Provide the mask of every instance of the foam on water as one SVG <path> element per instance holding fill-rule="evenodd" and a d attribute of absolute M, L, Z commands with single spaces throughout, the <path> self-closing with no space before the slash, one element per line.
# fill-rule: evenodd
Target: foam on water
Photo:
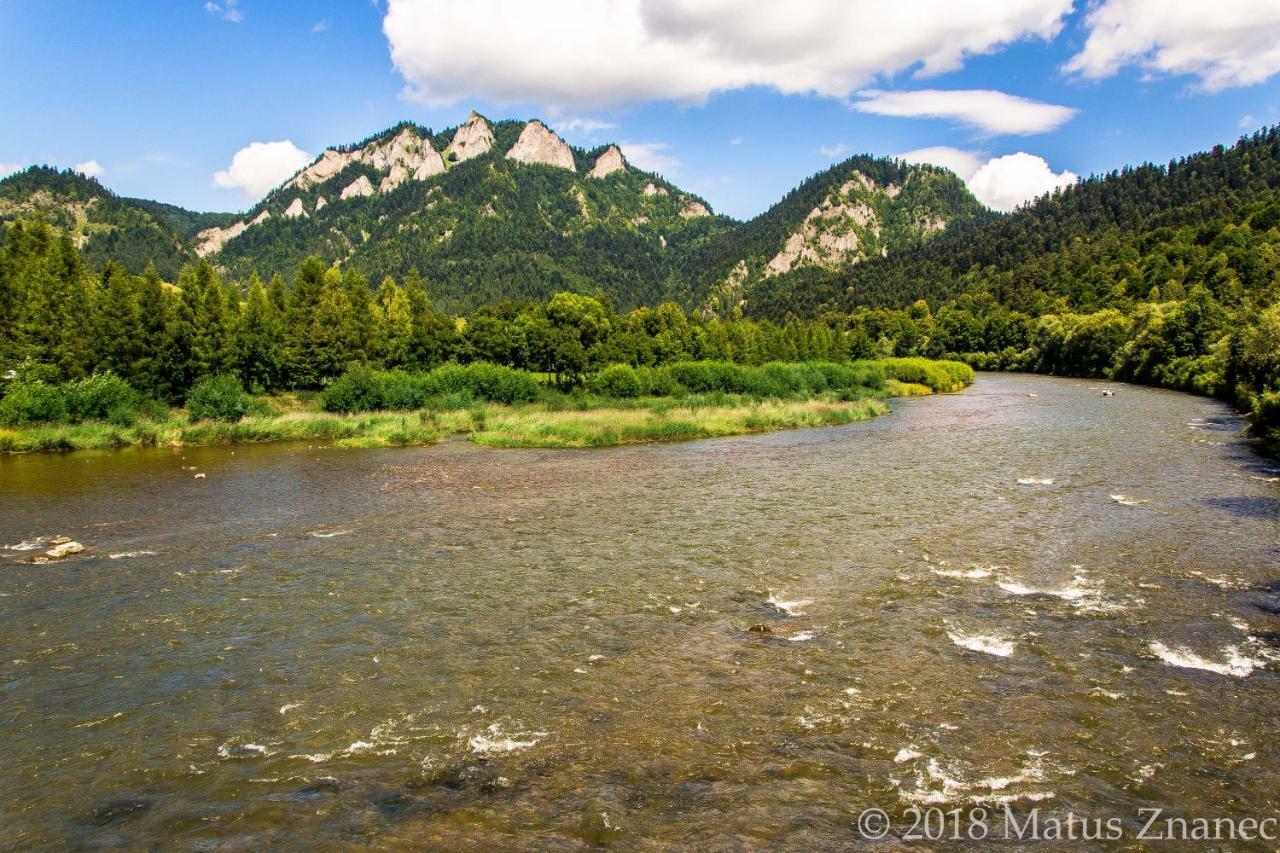
<path fill-rule="evenodd" d="M 512 752 L 522 751 L 535 745 L 548 735 L 548 732 L 516 732 L 508 733 L 503 731 L 501 724 L 495 723 L 489 725 L 485 731 L 470 736 L 466 742 L 471 751 L 478 754 Z"/>
<path fill-rule="evenodd" d="M 805 630 L 789 636 L 787 640 L 791 642 L 803 642 L 811 640 L 815 638 L 816 634 L 813 630 Z"/>
<path fill-rule="evenodd" d="M 793 617 L 805 615 L 803 608 L 815 603 L 812 599 L 784 600 L 772 592 L 766 602 L 779 611 L 789 616 Z"/>
<path fill-rule="evenodd" d="M 313 531 L 309 532 L 310 537 L 325 539 L 352 534 L 353 530 L 337 530 L 335 531 Z"/>
<path fill-rule="evenodd" d="M 137 550 L 135 551 L 130 551 L 113 553 L 108 555 L 108 559 L 114 560 L 156 555 L 157 552 L 150 550 Z"/>
<path fill-rule="evenodd" d="M 17 551 L 21 552 L 41 549 L 46 543 L 46 537 L 36 537 L 35 539 L 22 541 L 14 545 L 4 545 L 5 550 Z"/>
<path fill-rule="evenodd" d="M 1036 478 L 1029 477 L 1025 478 L 1018 478 L 1017 483 L 1020 485 L 1051 485 L 1056 481 L 1052 478 Z"/>
<path fill-rule="evenodd" d="M 1000 657 L 1010 657 L 1015 649 L 1015 642 L 1004 636 L 991 634 L 967 633 L 948 628 L 947 632 L 948 636 L 955 645 L 968 650 Z"/>
<path fill-rule="evenodd" d="M 1148 643 L 1149 650 L 1165 663 L 1175 667 L 1202 670 L 1222 675 L 1240 678 L 1248 677 L 1254 670 L 1266 666 L 1266 661 L 1245 656 L 1236 645 L 1229 645 L 1222 650 L 1226 661 L 1209 660 L 1184 647 L 1176 646 L 1172 647 L 1158 641 Z"/>
<path fill-rule="evenodd" d="M 931 568 L 930 571 L 937 576 L 949 578 L 976 580 L 988 578 L 993 574 L 993 569 L 979 566 L 975 566 L 965 570 L 959 570 L 935 568 Z"/>
<path fill-rule="evenodd" d="M 958 766 L 946 765 L 934 758 L 930 758 L 916 769 L 914 789 L 899 788 L 899 795 L 904 801 L 918 805 L 941 805 L 951 803 L 986 803 L 1005 804 L 1021 801 L 1038 802 L 1056 797 L 1056 792 L 1040 787 L 1047 780 L 1042 761 L 1043 753 L 1028 752 L 1029 761 L 1012 774 L 974 779 L 966 778 L 967 774 Z M 916 761 L 925 757 L 913 749 L 903 749 L 894 762 Z M 1013 790 L 1026 785 L 1034 785 L 1035 789 Z"/>

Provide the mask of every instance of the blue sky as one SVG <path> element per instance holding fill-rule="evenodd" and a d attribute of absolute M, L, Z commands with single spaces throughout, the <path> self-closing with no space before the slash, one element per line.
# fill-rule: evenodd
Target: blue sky
<path fill-rule="evenodd" d="M 354 0 L 304 3 L 273 0 L 132 0 L 127 4 L 66 0 L 2 0 L 0 9 L 0 145 L 0 170 L 38 163 L 84 167 L 114 191 L 204 210 L 242 210 L 304 155 L 358 140 L 405 118 L 438 129 L 459 123 L 473 107 L 493 119 L 542 117 L 574 145 L 619 141 L 631 159 L 706 197 L 718 211 L 744 218 L 760 212 L 806 177 L 853 153 L 893 154 L 930 149 L 917 157 L 953 165 L 985 201 L 1002 208 L 1072 178 L 1149 160 L 1157 162 L 1211 146 L 1280 119 L 1280 3 L 1243 0 L 1099 0 L 1006 0 L 960 4 L 935 0 L 810 0 L 788 4 L 717 0 Z M 267 157 L 256 147 L 217 183 L 214 177 L 251 143 L 286 142 Z"/>

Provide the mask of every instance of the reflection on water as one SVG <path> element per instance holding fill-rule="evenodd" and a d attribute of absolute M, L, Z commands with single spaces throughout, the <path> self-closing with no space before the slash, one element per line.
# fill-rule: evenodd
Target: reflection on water
<path fill-rule="evenodd" d="M 0 459 L 0 541 L 11 546 L 62 533 L 89 545 L 85 554 L 45 566 L 22 562 L 33 552 L 5 550 L 0 558 L 0 842 L 7 845 L 336 843 L 566 846 L 609 840 L 721 847 L 827 848 L 856 842 L 852 819 L 866 806 L 994 804 L 1136 818 L 1140 806 L 1220 816 L 1271 814 L 1280 779 L 1277 733 L 1280 529 L 1274 468 L 1238 443 L 1239 422 L 1212 401 L 1126 386 L 1111 400 L 1084 381 L 987 375 L 964 394 L 899 402 L 895 415 L 848 427 L 674 445 L 582 451 L 501 451 L 454 443 L 419 450 L 351 451 L 279 446 L 139 451 Z"/>

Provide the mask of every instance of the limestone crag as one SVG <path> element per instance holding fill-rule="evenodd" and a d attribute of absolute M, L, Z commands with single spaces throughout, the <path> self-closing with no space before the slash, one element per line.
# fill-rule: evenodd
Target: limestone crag
<path fill-rule="evenodd" d="M 626 161 L 618 147 L 611 144 L 597 159 L 595 165 L 588 173 L 588 177 L 595 178 L 603 178 L 608 175 L 626 169 Z"/>
<path fill-rule="evenodd" d="M 764 278 L 784 274 L 797 267 L 812 266 L 835 267 L 847 262 L 852 263 L 863 260 L 862 245 L 866 237 L 880 237 L 881 226 L 875 209 L 860 198 L 866 194 L 878 191 L 874 181 L 859 172 L 854 172 L 852 178 L 832 193 L 808 214 L 799 227 L 789 235 L 782 249 L 768 262 L 763 271 Z M 878 190 L 891 199 L 897 196 L 901 188 L 892 185 Z"/>
<path fill-rule="evenodd" d="M 573 154 L 565 142 L 540 121 L 535 119 L 527 123 L 516 142 L 505 156 L 509 159 L 528 164 L 539 163 L 576 171 Z"/>
<path fill-rule="evenodd" d="M 494 144 L 494 137 L 492 129 L 487 121 L 473 110 L 469 115 L 467 122 L 458 128 L 450 144 L 444 152 L 444 157 L 451 162 L 462 162 L 488 152 Z"/>
<path fill-rule="evenodd" d="M 340 198 L 344 200 L 355 197 L 366 197 L 373 194 L 375 191 L 368 177 L 362 174 L 361 176 L 343 189 L 340 194 Z"/>

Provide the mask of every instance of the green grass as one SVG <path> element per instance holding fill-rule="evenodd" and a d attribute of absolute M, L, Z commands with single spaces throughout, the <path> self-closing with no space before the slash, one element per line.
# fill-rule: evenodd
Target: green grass
<path fill-rule="evenodd" d="M 305 442 L 355 448 L 418 446 L 432 444 L 452 435 L 466 435 L 477 444 L 495 447 L 598 447 L 638 443 L 669 442 L 789 429 L 829 426 L 864 420 L 889 411 L 880 398 L 911 396 L 956 390 L 971 382 L 952 364 L 918 359 L 893 359 L 882 362 L 889 377 L 880 389 L 858 388 L 807 396 L 763 397 L 717 391 L 673 397 L 612 398 L 584 391 L 568 393 L 546 390 L 537 401 L 510 405 L 469 402 L 410 411 L 377 411 L 346 414 L 324 411 L 318 393 L 272 396 L 263 408 L 272 414 L 246 416 L 237 422 L 207 421 L 190 422 L 185 411 L 176 408 L 160 419 L 141 419 L 126 427 L 95 420 L 74 424 L 38 424 L 0 429 L 0 453 L 109 449 L 133 446 L 191 446 L 265 442 Z"/>

